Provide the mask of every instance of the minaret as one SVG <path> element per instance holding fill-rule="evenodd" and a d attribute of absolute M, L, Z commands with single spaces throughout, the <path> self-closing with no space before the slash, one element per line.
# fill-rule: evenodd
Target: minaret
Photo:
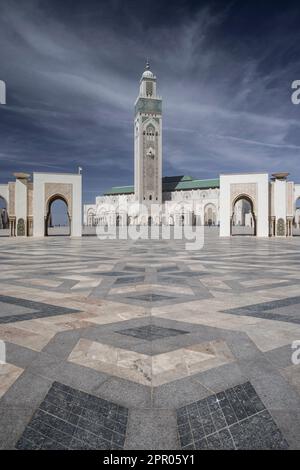
<path fill-rule="evenodd" d="M 135 103 L 134 136 L 135 179 L 135 194 L 136 200 L 140 203 L 145 203 L 149 204 L 162 202 L 162 99 L 156 95 L 156 78 L 150 70 L 149 64 L 147 60 L 146 68 L 141 78 L 139 95 Z"/>

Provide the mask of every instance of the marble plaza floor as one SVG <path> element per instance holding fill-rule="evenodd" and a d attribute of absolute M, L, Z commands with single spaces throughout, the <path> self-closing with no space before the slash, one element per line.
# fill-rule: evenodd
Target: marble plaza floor
<path fill-rule="evenodd" d="M 259 240 L 251 237 L 219 239 L 214 228 L 206 231 L 204 249 L 186 252 L 183 241 L 99 241 L 95 236 L 76 239 L 55 237 L 42 240 L 1 238 L 0 243 L 0 338 L 6 344 L 6 362 L 0 366 L 0 448 L 7 449 L 286 449 L 300 449 L 300 365 L 293 365 L 291 343 L 300 339 L 300 238 Z"/>

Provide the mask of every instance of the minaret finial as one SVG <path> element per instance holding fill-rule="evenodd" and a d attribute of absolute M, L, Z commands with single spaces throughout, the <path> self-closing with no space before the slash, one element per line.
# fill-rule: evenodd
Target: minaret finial
<path fill-rule="evenodd" d="M 146 70 L 149 70 L 150 68 L 149 60 L 147 57 L 146 66 Z"/>

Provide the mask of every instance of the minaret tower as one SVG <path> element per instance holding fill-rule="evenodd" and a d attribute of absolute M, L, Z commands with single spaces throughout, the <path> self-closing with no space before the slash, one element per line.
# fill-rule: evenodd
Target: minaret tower
<path fill-rule="evenodd" d="M 162 202 L 162 99 L 156 95 L 156 78 L 150 70 L 149 64 L 147 60 L 146 68 L 141 78 L 139 95 L 135 103 L 134 136 L 135 179 L 134 182 L 136 199 L 139 203 L 150 204 Z"/>

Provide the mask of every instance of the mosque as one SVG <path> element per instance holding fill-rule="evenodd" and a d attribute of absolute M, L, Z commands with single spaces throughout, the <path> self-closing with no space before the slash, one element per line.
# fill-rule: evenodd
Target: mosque
<path fill-rule="evenodd" d="M 0 185 L 0 235 L 15 237 L 43 237 L 53 234 L 51 210 L 56 200 L 62 201 L 66 205 L 68 224 L 68 234 L 72 237 L 80 237 L 86 227 L 145 225 L 167 226 L 204 225 L 217 227 L 222 238 L 234 235 L 251 235 L 259 237 L 289 237 L 300 234 L 300 185 L 290 181 L 286 172 L 276 173 L 270 176 L 266 173 L 221 174 L 217 179 L 198 179 L 188 175 L 176 176 L 162 176 L 162 100 L 157 93 L 157 82 L 148 62 L 140 80 L 139 93 L 135 103 L 134 132 L 134 186 L 113 187 L 100 196 L 96 197 L 95 204 L 84 204 L 82 217 L 82 181 L 81 168 L 75 173 L 14 173 L 15 180 Z"/>
<path fill-rule="evenodd" d="M 237 234 L 254 235 L 261 237 L 276 236 L 291 236 L 299 230 L 300 216 L 297 202 L 300 197 L 300 185 L 288 180 L 288 173 L 276 173 L 270 178 L 267 173 L 226 174 L 214 179 L 198 179 L 188 175 L 162 177 L 162 99 L 157 93 L 157 80 L 148 62 L 140 80 L 139 93 L 135 103 L 134 132 L 134 186 L 114 186 L 97 198 L 94 204 L 84 204 L 84 225 L 90 226 L 135 225 L 196 225 L 220 226 L 220 236 L 229 236 Z M 150 208 L 161 207 L 156 211 Z"/>

